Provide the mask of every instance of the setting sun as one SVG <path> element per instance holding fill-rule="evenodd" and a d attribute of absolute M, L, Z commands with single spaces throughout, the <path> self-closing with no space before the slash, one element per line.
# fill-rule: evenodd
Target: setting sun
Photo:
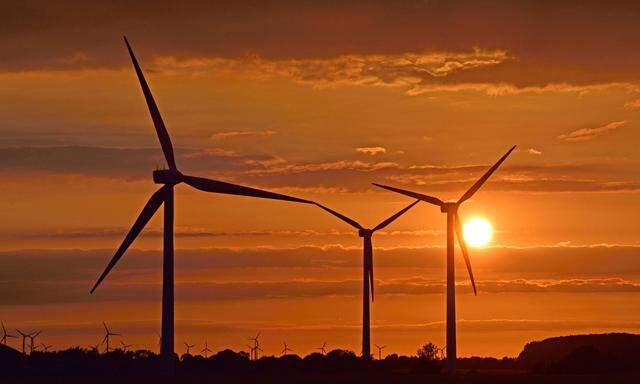
<path fill-rule="evenodd" d="M 474 247 L 480 247 L 484 246 L 490 242 L 492 238 L 493 230 L 491 223 L 487 220 L 483 218 L 479 217 L 475 217 L 465 222 L 463 230 L 465 239 L 467 243 Z"/>

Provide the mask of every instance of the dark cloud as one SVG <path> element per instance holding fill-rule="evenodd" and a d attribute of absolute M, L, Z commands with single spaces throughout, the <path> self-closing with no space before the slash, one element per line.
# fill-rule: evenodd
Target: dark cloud
<path fill-rule="evenodd" d="M 372 190 L 371 182 L 381 182 L 417 189 L 427 189 L 431 191 L 464 191 L 487 169 L 487 165 L 458 165 L 406 164 L 390 161 L 373 161 L 347 160 L 319 163 L 292 163 L 276 156 L 239 154 L 219 148 L 206 149 L 177 149 L 177 162 L 184 173 L 215 178 L 273 189 L 357 192 Z M 0 147 L 0 170 L 28 176 L 38 172 L 54 175 L 78 175 L 132 180 L 150 178 L 153 169 L 165 166 L 160 149 L 128 149 L 101 147 Z M 529 165 L 523 164 L 505 165 L 486 187 L 491 190 L 545 192 L 592 192 L 635 191 L 640 189 L 640 181 L 636 175 L 637 164 L 633 162 L 614 163 Z"/>
<path fill-rule="evenodd" d="M 121 148 L 104 147 L 57 146 L 55 147 L 10 147 L 0 148 L 0 170 L 37 171 L 54 174 L 81 175 L 127 179 L 150 178 L 152 170 L 167 167 L 160 149 L 138 148 L 125 149 Z M 263 162 L 268 163 L 275 159 L 269 156 L 240 156 L 231 151 L 216 148 L 209 149 L 176 149 L 177 160 L 181 168 L 186 172 L 234 172 L 260 168 Z"/>
<path fill-rule="evenodd" d="M 286 297 L 312 297 L 336 295 L 359 295 L 361 286 L 358 279 L 332 279 L 331 269 L 359 269 L 361 265 L 361 250 L 357 248 L 307 246 L 289 249 L 256 248 L 252 249 L 223 249 L 178 250 L 176 260 L 177 276 L 201 276 L 177 281 L 177 291 L 182 300 L 217 300 L 260 299 Z M 0 296 L 3 304 L 129 300 L 156 300 L 160 294 L 161 257 L 158 251 L 131 250 L 101 289 L 97 296 L 89 296 L 87 290 L 112 255 L 113 250 L 32 250 L 0 253 Z M 474 251 L 474 267 L 480 293 L 593 293 L 604 292 L 619 293 L 640 291 L 640 283 L 636 279 L 640 274 L 639 247 L 621 246 L 556 246 L 520 248 L 504 247 Z M 437 247 L 423 248 L 393 248 L 376 250 L 375 263 L 378 270 L 405 268 L 415 271 L 415 276 L 377 280 L 377 293 L 383 295 L 400 294 L 405 295 L 440 294 L 444 288 L 441 273 L 444 268 L 443 248 Z M 290 270 L 305 278 L 261 281 L 249 278 L 245 280 L 217 282 L 206 278 L 207 271 L 248 268 Z M 462 275 L 460 293 L 471 293 L 468 283 Z M 496 275 L 518 277 L 510 279 L 495 279 Z"/>
<path fill-rule="evenodd" d="M 507 88 L 545 87 L 550 84 L 605 84 L 637 81 L 640 55 L 635 45 L 640 36 L 636 23 L 640 15 L 640 6 L 634 2 L 619 3 L 615 6 L 599 1 L 574 1 L 552 2 L 499 0 L 480 3 L 469 0 L 447 1 L 397 1 L 392 5 L 385 1 L 316 2 L 278 1 L 213 2 L 196 0 L 179 3 L 150 1 L 135 2 L 113 1 L 99 4 L 69 0 L 55 3 L 31 0 L 14 4 L 6 3 L 0 7 L 0 23 L 3 27 L 0 47 L 4 54 L 0 67 L 6 71 L 122 66 L 128 59 L 119 37 L 127 33 L 143 57 L 176 57 L 180 59 L 232 57 L 256 53 L 272 61 L 298 59 L 333 59 L 347 55 L 382 55 L 371 67 L 367 65 L 362 73 L 388 83 L 413 76 L 421 81 L 415 92 L 428 91 L 429 87 L 456 84 L 485 84 Z M 436 68 L 384 66 L 388 59 L 409 52 L 447 53 L 453 57 Z M 475 47 L 505 52 L 511 59 L 494 62 L 481 59 L 461 60 L 454 57 Z M 297 78 L 325 81 L 341 71 L 325 71 L 307 65 L 294 74 Z M 455 76 L 437 77 L 444 71 Z"/>

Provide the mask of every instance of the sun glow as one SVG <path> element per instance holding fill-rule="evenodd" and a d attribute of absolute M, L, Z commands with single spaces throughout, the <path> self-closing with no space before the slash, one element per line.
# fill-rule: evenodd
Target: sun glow
<path fill-rule="evenodd" d="M 482 247 L 486 245 L 490 242 L 492 238 L 493 230 L 491 223 L 487 220 L 483 218 L 479 217 L 475 217 L 468 220 L 464 223 L 463 231 L 466 242 L 470 245 L 474 247 Z"/>

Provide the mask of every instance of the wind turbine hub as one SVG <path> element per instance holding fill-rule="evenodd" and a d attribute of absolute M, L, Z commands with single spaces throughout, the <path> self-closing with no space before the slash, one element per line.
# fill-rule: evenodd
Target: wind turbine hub
<path fill-rule="evenodd" d="M 359 237 L 372 237 L 373 231 L 370 229 L 360 229 L 359 232 Z"/>
<path fill-rule="evenodd" d="M 178 170 L 174 169 L 166 169 L 164 170 L 157 170 L 153 172 L 153 179 L 154 183 L 159 184 L 168 184 L 173 185 L 178 184 L 182 182 L 182 174 Z"/>
<path fill-rule="evenodd" d="M 458 209 L 458 205 L 459 206 L 457 202 L 445 202 L 445 203 L 441 205 L 441 212 L 444 213 L 456 213 Z"/>

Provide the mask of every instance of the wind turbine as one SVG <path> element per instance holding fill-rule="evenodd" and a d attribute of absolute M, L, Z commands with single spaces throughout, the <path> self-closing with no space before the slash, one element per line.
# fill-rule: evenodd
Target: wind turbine
<path fill-rule="evenodd" d="M 189 355 L 190 355 L 190 349 L 196 346 L 196 344 L 191 345 L 186 342 L 184 342 L 184 344 L 186 347 L 186 354 Z"/>
<path fill-rule="evenodd" d="M 111 332 L 108 328 L 106 324 L 106 323 L 103 322 L 103 324 L 105 331 L 105 335 L 101 343 L 106 345 L 106 353 L 109 353 L 110 347 L 109 341 L 111 336 L 120 336 L 120 334 Z"/>
<path fill-rule="evenodd" d="M 22 353 L 25 354 L 26 354 L 26 337 L 27 339 L 30 335 L 31 334 L 24 333 L 18 329 L 15 330 L 21 335 L 22 339 Z"/>
<path fill-rule="evenodd" d="M 371 356 L 370 345 L 370 304 L 369 299 L 374 300 L 373 254 L 372 237 L 375 232 L 386 227 L 419 202 L 421 200 L 417 200 L 396 213 L 376 226 L 372 229 L 364 228 L 357 222 L 329 208 L 317 203 L 316 205 L 350 225 L 358 230 L 359 236 L 363 238 L 363 310 L 362 333 L 362 357 L 369 360 Z"/>
<path fill-rule="evenodd" d="M 202 351 L 201 349 L 201 353 L 204 353 L 204 357 L 207 358 L 209 352 L 214 352 L 208 348 L 208 344 L 206 340 L 205 342 L 205 347 Z"/>
<path fill-rule="evenodd" d="M 327 345 L 327 342 L 324 342 L 322 346 L 320 348 L 316 348 L 316 350 L 320 350 L 322 355 L 325 355 L 326 353 L 326 349 L 325 349 Z"/>
<path fill-rule="evenodd" d="M 120 343 L 122 347 L 123 352 L 125 352 L 126 353 L 128 348 L 132 347 L 134 345 L 129 344 L 129 345 L 124 343 L 123 341 L 120 341 Z"/>
<path fill-rule="evenodd" d="M 51 345 L 47 345 L 43 343 L 41 343 L 41 347 L 42 347 L 44 352 L 48 352 L 48 350 L 53 346 Z"/>
<path fill-rule="evenodd" d="M 382 350 L 385 348 L 386 348 L 386 345 L 380 346 L 379 346 L 376 344 L 374 344 L 378 350 L 378 360 L 382 360 L 381 355 Z"/>
<path fill-rule="evenodd" d="M 1 322 L 2 329 L 3 333 L 0 343 L 1 344 L 7 345 L 7 339 L 10 338 L 17 338 L 17 336 L 7 333 L 7 331 L 3 322 Z"/>
<path fill-rule="evenodd" d="M 250 359 L 251 360 L 253 360 L 254 354 L 254 347 L 250 346 L 251 345 L 247 345 L 245 346 L 249 349 Z"/>
<path fill-rule="evenodd" d="M 38 331 L 28 335 L 28 336 L 30 340 L 30 352 L 31 354 L 34 350 L 35 348 L 37 351 L 37 345 L 34 346 L 35 338 L 43 331 Z"/>
<path fill-rule="evenodd" d="M 174 188 L 177 184 L 184 183 L 192 187 L 206 192 L 264 198 L 310 204 L 310 201 L 284 195 L 215 180 L 185 175 L 179 171 L 175 163 L 173 147 L 167 130 L 155 101 L 132 49 L 125 36 L 125 42 L 146 101 L 165 158 L 169 169 L 153 171 L 153 177 L 154 183 L 162 185 L 150 198 L 141 212 L 120 246 L 91 290 L 92 294 L 117 263 L 131 244 L 160 207 L 164 204 L 163 281 L 162 306 L 162 339 L 160 353 L 168 369 L 172 369 L 173 365 L 174 345 Z"/>
<path fill-rule="evenodd" d="M 252 349 L 253 350 L 254 360 L 258 360 L 258 352 L 259 350 L 262 351 L 259 346 L 259 340 L 260 332 L 258 332 L 256 336 L 254 338 L 250 338 L 247 340 L 254 341 L 254 345 Z"/>
<path fill-rule="evenodd" d="M 286 343 L 287 342 L 283 342 L 284 348 L 281 353 L 281 355 L 284 355 L 282 356 L 289 354 L 286 352 L 293 352 L 293 350 L 289 348 L 288 347 Z"/>
<path fill-rule="evenodd" d="M 446 339 L 447 371 L 451 374 L 455 372 L 455 365 L 457 357 L 456 340 L 455 284 L 454 236 L 456 236 L 462 252 L 470 278 L 474 293 L 477 294 L 474 278 L 458 212 L 458 210 L 462 203 L 471 198 L 482 186 L 511 153 L 517 146 L 513 146 L 479 179 L 456 201 L 443 201 L 438 198 L 410 191 L 374 183 L 377 186 L 398 193 L 430 203 L 439 207 L 442 213 L 446 213 L 447 217 L 447 326 Z"/>

